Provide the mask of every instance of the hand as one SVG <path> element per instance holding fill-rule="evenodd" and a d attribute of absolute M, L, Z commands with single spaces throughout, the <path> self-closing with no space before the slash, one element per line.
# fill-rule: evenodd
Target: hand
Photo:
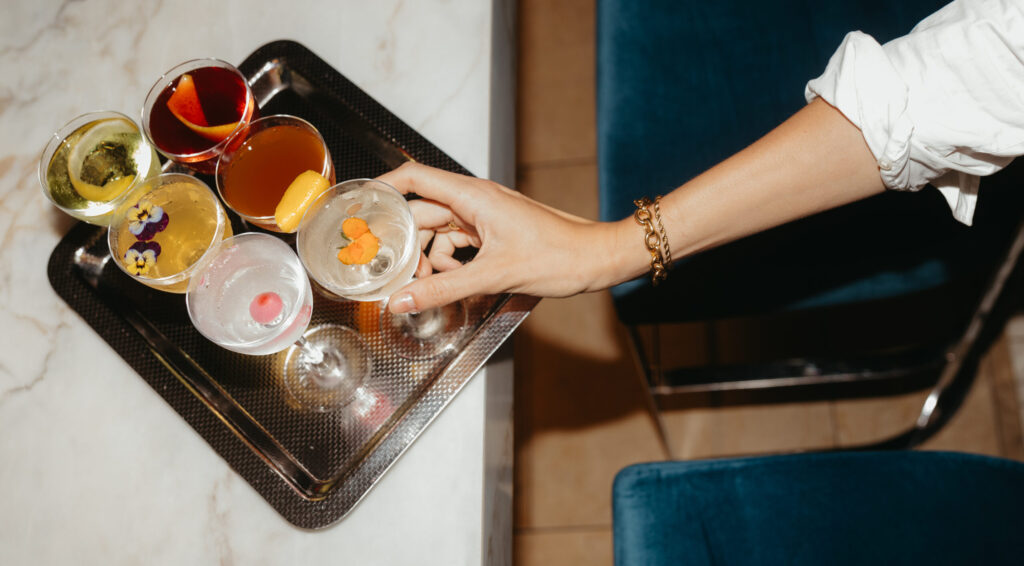
<path fill-rule="evenodd" d="M 606 287 L 614 283 L 606 271 L 606 261 L 617 234 L 613 224 L 604 224 L 584 219 L 556 210 L 491 181 L 456 174 L 414 163 L 408 163 L 378 178 L 405 194 L 414 193 L 424 198 L 409 202 L 419 230 L 421 250 L 433 240 L 429 256 L 422 254 L 417 270 L 418 279 L 395 293 L 389 301 L 390 310 L 396 313 L 420 311 L 453 302 L 473 295 L 515 292 L 545 297 L 562 297 Z M 467 245 L 480 249 L 474 259 L 464 264 L 451 257 L 455 251 Z"/>

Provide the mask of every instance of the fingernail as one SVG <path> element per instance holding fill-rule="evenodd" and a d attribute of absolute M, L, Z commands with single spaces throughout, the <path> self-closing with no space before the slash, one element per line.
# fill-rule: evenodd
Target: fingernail
<path fill-rule="evenodd" d="M 413 296 L 409 293 L 403 293 L 393 298 L 390 304 L 390 308 L 391 312 L 397 314 L 410 313 L 414 313 L 418 312 Z"/>

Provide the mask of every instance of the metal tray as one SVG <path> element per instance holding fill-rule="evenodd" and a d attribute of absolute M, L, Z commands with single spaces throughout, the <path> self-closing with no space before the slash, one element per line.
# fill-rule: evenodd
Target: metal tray
<path fill-rule="evenodd" d="M 380 303 L 338 302 L 317 295 L 311 328 L 324 323 L 339 323 L 358 330 L 371 352 L 374 370 L 354 402 L 339 411 L 317 414 L 298 407 L 286 394 L 280 381 L 286 352 L 267 356 L 244 356 L 219 348 L 195 331 L 187 316 L 183 296 L 157 292 L 132 280 L 110 263 L 104 229 L 81 223 L 71 229 L 51 254 L 47 273 L 56 292 L 94 328 L 223 458 L 290 522 L 304 528 L 324 528 L 346 515 L 514 330 L 537 302 L 534 298 L 516 295 L 476 297 L 466 301 L 469 323 L 456 351 L 442 358 L 414 361 L 396 356 L 379 334 Z M 263 115 L 286 113 L 301 116 L 317 126 L 330 148 L 339 179 L 376 176 L 410 159 L 461 173 L 469 173 L 306 48 L 292 41 L 278 41 L 259 48 L 239 66 L 251 83 Z M 235 217 L 236 234 L 246 229 Z"/>

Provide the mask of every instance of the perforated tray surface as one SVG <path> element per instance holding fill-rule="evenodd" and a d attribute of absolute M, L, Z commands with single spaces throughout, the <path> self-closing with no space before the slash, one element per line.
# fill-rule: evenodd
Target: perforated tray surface
<path fill-rule="evenodd" d="M 382 305 L 316 298 L 311 328 L 324 323 L 344 325 L 358 330 L 371 353 L 373 370 L 354 402 L 335 412 L 319 413 L 302 409 L 285 393 L 281 380 L 286 353 L 264 356 L 245 356 L 224 350 L 202 337 L 189 322 L 182 295 L 163 293 L 136 283 L 110 263 L 104 229 L 81 223 L 71 229 L 51 254 L 47 272 L 54 288 L 220 455 L 290 522 L 305 528 L 323 528 L 346 515 L 530 312 L 537 299 L 514 295 L 478 297 L 465 301 L 469 324 L 454 351 L 440 358 L 415 361 L 396 356 L 381 335 L 378 321 Z M 339 179 L 375 177 L 410 159 L 460 173 L 469 173 L 306 48 L 291 41 L 278 41 L 259 48 L 238 67 L 249 78 L 263 115 L 285 113 L 300 116 L 315 124 L 329 145 Z M 236 233 L 247 229 L 233 217 Z"/>

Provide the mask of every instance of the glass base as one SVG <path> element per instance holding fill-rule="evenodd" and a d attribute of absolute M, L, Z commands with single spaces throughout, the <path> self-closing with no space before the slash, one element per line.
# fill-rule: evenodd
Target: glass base
<path fill-rule="evenodd" d="M 290 348 L 286 356 L 283 378 L 286 390 L 302 407 L 312 411 L 325 412 L 339 409 L 351 403 L 371 372 L 371 360 L 367 349 L 357 332 L 347 327 L 336 325 L 321 325 L 306 332 L 301 340 Z"/>
<path fill-rule="evenodd" d="M 413 314 L 392 314 L 385 305 L 381 315 L 380 326 L 384 340 L 398 356 L 408 359 L 420 360 L 433 358 L 455 352 L 460 339 L 466 330 L 467 322 L 467 313 L 463 303 L 458 302 Z"/>

